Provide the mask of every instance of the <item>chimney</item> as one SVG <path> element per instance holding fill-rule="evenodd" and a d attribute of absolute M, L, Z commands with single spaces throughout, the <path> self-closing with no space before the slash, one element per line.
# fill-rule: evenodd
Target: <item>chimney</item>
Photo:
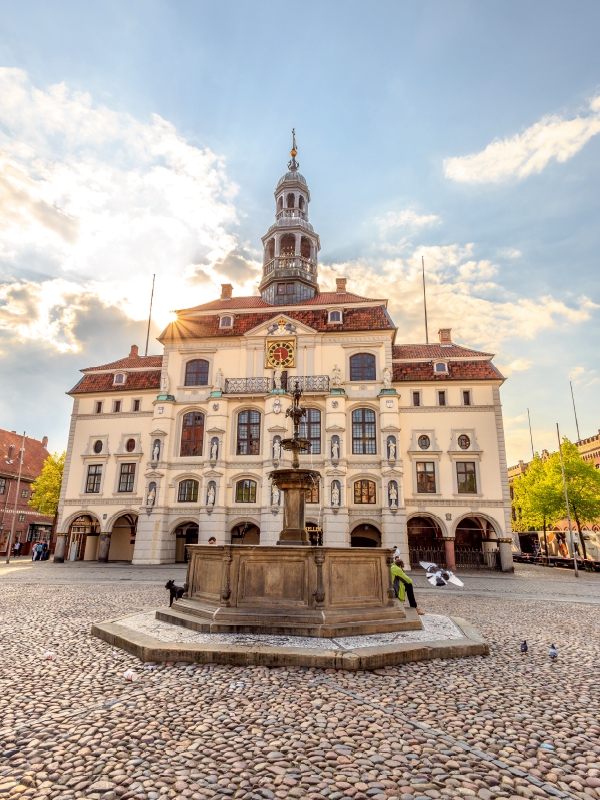
<path fill-rule="evenodd" d="M 441 344 L 452 344 L 451 333 L 451 328 L 438 329 L 439 339 Z"/>
<path fill-rule="evenodd" d="M 136 345 L 132 345 L 131 348 L 129 355 L 130 358 L 134 357 L 138 357 L 138 346 Z"/>
<path fill-rule="evenodd" d="M 221 300 L 227 300 L 232 298 L 233 288 L 232 284 L 222 284 L 221 287 L 222 288 L 221 295 Z"/>
<path fill-rule="evenodd" d="M 47 449 L 48 441 L 48 437 L 46 436 L 44 436 L 41 443 L 43 448 Z"/>
<path fill-rule="evenodd" d="M 347 278 L 336 278 L 336 293 L 344 293 L 348 290 L 346 288 Z"/>

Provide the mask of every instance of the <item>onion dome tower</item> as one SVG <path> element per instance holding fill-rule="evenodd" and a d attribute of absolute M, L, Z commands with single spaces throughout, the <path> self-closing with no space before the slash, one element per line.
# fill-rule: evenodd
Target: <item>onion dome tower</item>
<path fill-rule="evenodd" d="M 308 207 L 310 195 L 306 180 L 298 171 L 299 165 L 296 160 L 297 150 L 295 133 L 293 129 L 293 144 L 287 173 L 280 179 L 274 192 L 276 207 L 276 221 L 262 238 L 264 250 L 263 275 L 259 288 L 263 301 L 273 305 L 291 305 L 305 301 L 315 296 L 319 291 L 317 280 L 317 255 L 320 248 L 319 238 L 308 220 Z"/>

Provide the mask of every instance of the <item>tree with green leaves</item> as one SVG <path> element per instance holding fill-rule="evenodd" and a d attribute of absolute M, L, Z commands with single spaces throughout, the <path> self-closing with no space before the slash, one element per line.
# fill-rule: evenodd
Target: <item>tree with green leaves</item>
<path fill-rule="evenodd" d="M 543 530 L 546 555 L 548 554 L 547 535 L 547 526 L 552 524 L 564 516 L 564 495 L 557 485 L 553 474 L 549 473 L 547 466 L 548 461 L 543 459 L 536 453 L 526 472 L 513 482 L 513 506 L 515 510 L 513 527 L 517 530 L 525 531 L 530 530 Z"/>
<path fill-rule="evenodd" d="M 565 477 L 571 514 L 576 524 L 581 544 L 583 557 L 587 559 L 587 552 L 582 530 L 582 524 L 596 522 L 600 517 L 600 471 L 596 469 L 593 463 L 584 461 L 576 445 L 564 436 L 561 446 L 564 465 Z M 561 519 L 566 516 L 560 457 L 559 451 L 551 455 L 545 465 L 550 481 L 563 496 Z"/>
<path fill-rule="evenodd" d="M 60 493 L 65 462 L 66 452 L 61 454 L 55 453 L 50 455 L 45 459 L 41 474 L 32 484 L 32 497 L 27 504 L 43 515 L 53 517 L 53 533 L 56 526 Z"/>

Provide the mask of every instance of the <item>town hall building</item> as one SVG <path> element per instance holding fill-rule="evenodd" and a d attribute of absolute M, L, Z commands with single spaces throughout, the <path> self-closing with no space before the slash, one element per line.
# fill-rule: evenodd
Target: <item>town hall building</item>
<path fill-rule="evenodd" d="M 263 237 L 264 261 L 258 296 L 234 297 L 231 285 L 223 284 L 220 298 L 181 311 L 159 337 L 163 355 L 142 357 L 134 345 L 128 356 L 111 363 L 82 370 L 84 376 L 71 391 L 73 409 L 60 507 L 58 558 L 157 564 L 185 561 L 187 544 L 215 542 L 248 545 L 276 544 L 282 525 L 282 498 L 267 476 L 278 467 L 291 467 L 291 456 L 280 444 L 292 432 L 285 411 L 291 404 L 290 392 L 299 384 L 307 410 L 300 432 L 312 445 L 300 458 L 302 464 L 321 474 L 307 498 L 307 529 L 314 545 L 399 548 L 407 565 L 423 558 L 452 565 L 512 570 L 510 506 L 500 392 L 504 378 L 492 363 L 492 355 L 453 343 L 450 328 L 440 329 L 437 344 L 398 344 L 397 329 L 387 310 L 387 300 L 366 298 L 353 293 L 345 278 L 337 278 L 335 291 L 321 291 L 318 280 L 319 237 L 309 220 L 310 191 L 297 165 L 295 144 L 287 170 L 275 188 L 275 220 Z"/>

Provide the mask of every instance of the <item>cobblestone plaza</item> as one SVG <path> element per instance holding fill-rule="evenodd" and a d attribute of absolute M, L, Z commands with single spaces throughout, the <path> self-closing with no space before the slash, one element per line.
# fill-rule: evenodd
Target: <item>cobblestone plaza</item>
<path fill-rule="evenodd" d="M 147 567 L 35 563 L 22 559 L 0 568 L 3 616 L 0 654 L 3 708 L 0 736 L 0 796 L 14 798 L 163 798 L 267 798 L 382 800 L 386 798 L 600 797 L 600 663 L 599 576 L 518 566 L 515 575 L 464 575 L 465 589 L 432 590 L 421 575 L 414 578 L 420 604 L 427 612 L 468 617 L 490 644 L 490 657 L 423 662 L 372 672 L 355 672 L 168 664 L 151 667 L 89 635 L 91 622 L 166 605 L 165 580 L 183 580 L 183 569 L 171 566 Z M 547 658 L 551 641 L 559 647 L 558 661 Z M 133 668 L 139 680 L 129 684 L 122 675 Z M 530 651 L 523 657 L 518 646 L 526 638 Z M 43 660 L 45 651 L 55 652 L 55 660 Z"/>

